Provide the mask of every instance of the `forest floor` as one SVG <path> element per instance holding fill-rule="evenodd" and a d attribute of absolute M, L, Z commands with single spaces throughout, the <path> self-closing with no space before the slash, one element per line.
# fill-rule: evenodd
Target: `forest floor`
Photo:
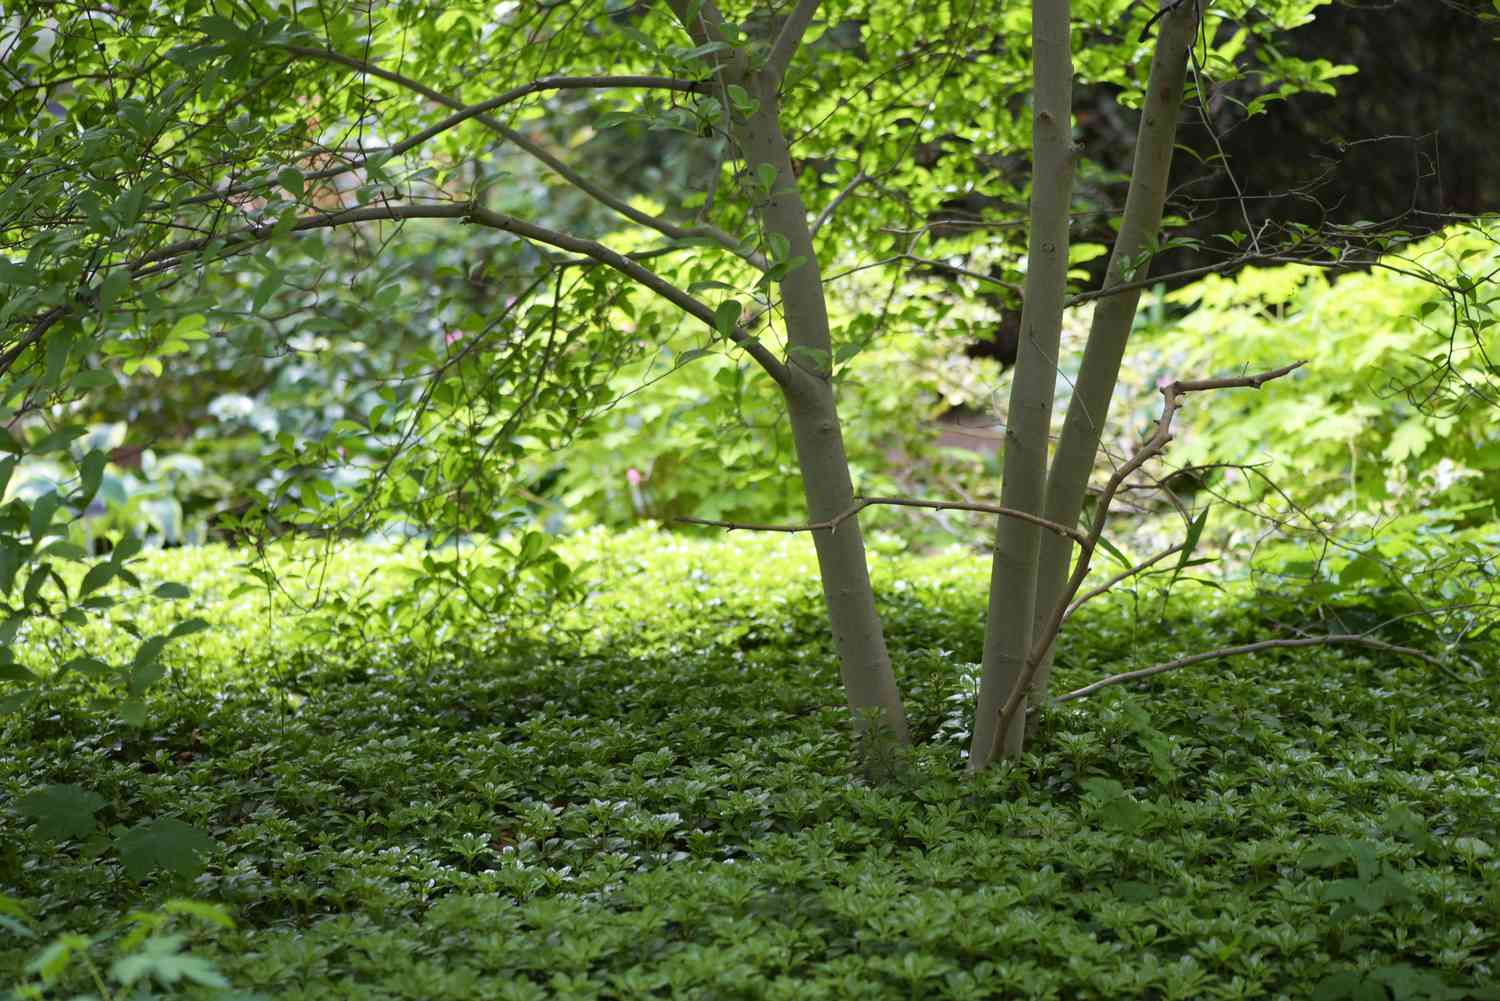
<path fill-rule="evenodd" d="M 536 624 L 477 619 L 416 634 L 364 610 L 305 629 L 252 593 L 232 597 L 229 553 L 197 549 L 153 556 L 151 568 L 193 586 L 190 608 L 212 627 L 172 647 L 169 676 L 149 695 L 146 724 L 132 727 L 63 691 L 0 722 L 0 984 L 24 998 L 125 997 L 150 983 L 167 995 L 293 999 L 914 998 L 1500 998 L 1500 671 L 1458 682 L 1422 662 L 1345 649 L 1285 651 L 1198 666 L 1045 710 L 1028 754 L 972 778 L 963 771 L 984 598 L 984 563 L 960 552 L 921 559 L 875 549 L 875 577 L 917 744 L 889 782 L 859 780 L 806 539 L 701 542 L 639 532 L 589 541 L 593 584 L 587 601 Z M 1058 691 L 1201 648 L 1261 638 L 1252 608 L 1201 587 L 1173 592 L 1163 629 L 1159 591 L 1122 592 L 1081 612 L 1059 649 Z M 98 802 L 74 827 L 34 824 L 27 805 L 56 786 L 88 790 Z M 190 866 L 131 853 L 131 834 L 153 824 L 198 855 Z M 342 588 L 389 554 L 377 549 L 350 554 L 330 583 Z"/>

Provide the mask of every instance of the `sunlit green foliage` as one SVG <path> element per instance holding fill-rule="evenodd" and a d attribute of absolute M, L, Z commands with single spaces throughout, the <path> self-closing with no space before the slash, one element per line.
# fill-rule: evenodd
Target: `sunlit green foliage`
<path fill-rule="evenodd" d="M 288 998 L 652 997 L 1086 998 L 1260 996 L 1492 999 L 1495 995 L 1497 831 L 1499 720 L 1494 675 L 1460 687 L 1422 663 L 1372 656 L 1299 651 L 1191 669 L 1047 712 L 1032 752 L 969 779 L 957 767 L 969 717 L 965 676 L 979 656 L 985 563 L 958 551 L 921 560 L 882 550 L 872 564 L 920 739 L 907 781 L 879 788 L 848 780 L 852 752 L 805 538 L 706 543 L 645 532 L 580 542 L 594 594 L 561 644 L 472 621 L 464 634 L 417 635 L 353 619 L 321 637 L 297 636 L 290 620 L 218 600 L 235 584 L 213 549 L 156 555 L 142 571 L 185 579 L 226 618 L 175 654 L 147 731 L 116 725 L 55 692 L 46 712 L 5 718 L 0 776 L 0 878 L 27 906 L 0 912 L 0 976 L 42 987 L 45 945 L 64 933 L 90 936 L 53 955 L 49 1000 L 90 989 L 83 952 L 101 969 L 137 950 L 169 978 L 190 955 L 238 988 Z M 1232 598 L 1201 591 L 1159 631 L 1151 589 L 1098 605 L 1065 637 L 1058 677 L 1066 687 L 1256 628 Z M 176 816 L 215 839 L 195 883 L 162 868 L 136 882 L 112 850 L 35 826 L 15 806 L 30 791 L 73 783 L 98 796 L 101 831 Z M 235 927 L 167 905 L 148 925 L 164 943 L 121 946 L 119 921 L 190 890 L 223 904 Z M 382 550 L 365 562 L 399 563 Z"/>
<path fill-rule="evenodd" d="M 1460 227 L 1394 251 L 1369 272 L 1338 275 L 1305 266 L 1248 269 L 1233 278 L 1211 277 L 1171 294 L 1135 340 L 1123 438 L 1144 430 L 1160 403 L 1150 387 L 1155 378 L 1262 368 L 1291 359 L 1306 359 L 1306 367 L 1256 393 L 1226 394 L 1194 403 L 1178 420 L 1170 465 L 1187 470 L 1170 482 L 1198 509 L 1213 504 L 1207 538 L 1230 565 L 1248 566 L 1263 586 L 1268 617 L 1359 632 L 1394 621 L 1428 647 L 1452 644 L 1492 628 L 1500 575 L 1496 504 L 1500 499 L 1500 396 L 1497 392 L 1495 286 L 1488 278 L 1500 265 L 1500 248 L 1493 226 Z"/>

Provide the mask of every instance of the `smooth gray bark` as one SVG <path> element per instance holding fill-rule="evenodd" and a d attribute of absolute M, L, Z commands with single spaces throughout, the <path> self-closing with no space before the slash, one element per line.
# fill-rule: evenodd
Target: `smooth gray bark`
<path fill-rule="evenodd" d="M 789 347 L 789 378 L 783 388 L 802 476 L 809 521 L 830 520 L 853 504 L 853 490 L 832 383 L 832 345 L 822 281 L 804 204 L 792 169 L 787 144 L 778 121 L 777 79 L 761 74 L 747 88 L 759 101 L 759 107 L 736 131 L 752 178 L 763 163 L 776 170 L 770 195 L 758 213 L 766 233 L 785 237 L 791 257 L 804 259 L 783 278 L 780 288 Z M 874 711 L 886 736 L 904 745 L 908 739 L 904 710 L 876 609 L 859 522 L 853 517 L 834 529 L 813 532 L 824 593 L 848 704 L 858 722 Z"/>
<path fill-rule="evenodd" d="M 1153 246 L 1159 233 L 1185 85 L 1187 60 L 1197 29 L 1196 3 L 1185 2 L 1161 18 L 1142 111 L 1135 156 L 1124 212 L 1104 280 L 1104 289 L 1140 280 L 1149 263 L 1137 274 L 1126 270 Z M 1045 517 L 1066 525 L 1077 524 L 1142 290 L 1138 286 L 1097 300 L 1083 359 L 1046 485 Z M 1069 538 L 1050 534 L 1042 538 L 1034 610 L 1034 630 L 1039 630 L 1049 618 L 1066 585 L 1075 544 Z M 1053 656 L 1050 648 L 1034 679 L 1033 696 L 1046 692 Z"/>
<path fill-rule="evenodd" d="M 1074 153 L 1071 137 L 1072 68 L 1069 0 L 1032 0 L 1033 72 L 1033 172 L 1027 271 L 1020 343 L 1007 416 L 1001 505 L 1038 514 L 1043 504 L 1049 429 L 1055 394 L 1062 314 L 1065 295 Z M 970 770 L 982 769 L 998 754 L 1016 754 L 1021 750 L 1024 727 L 1017 726 L 1000 735 L 997 715 L 1021 675 L 1031 642 L 1042 530 L 1033 524 L 1002 516 L 997 526 L 977 710 L 969 759 Z"/>
<path fill-rule="evenodd" d="M 788 345 L 788 360 L 778 381 L 787 405 L 810 522 L 829 521 L 853 505 L 853 489 L 832 382 L 832 344 L 822 279 L 804 203 L 791 164 L 787 142 L 779 122 L 779 92 L 782 76 L 817 5 L 816 0 L 801 0 L 783 26 L 764 69 L 749 71 L 743 51 L 731 50 L 720 57 L 719 82 L 743 85 L 758 103 L 749 116 L 735 116 L 729 128 L 749 178 L 759 178 L 765 165 L 775 173 L 769 192 L 756 214 L 766 237 L 778 236 L 786 240 L 790 258 L 803 260 L 778 283 Z M 861 735 L 881 744 L 906 744 L 909 739 L 904 710 L 875 605 L 862 535 L 857 519 L 850 518 L 835 529 L 813 532 L 822 585 L 847 701 Z M 674 10 L 698 43 L 721 39 L 722 16 L 712 2 L 673 1 Z"/>

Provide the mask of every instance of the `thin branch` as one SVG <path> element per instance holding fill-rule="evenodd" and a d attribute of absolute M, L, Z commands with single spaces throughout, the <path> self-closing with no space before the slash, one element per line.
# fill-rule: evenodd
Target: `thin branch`
<path fill-rule="evenodd" d="M 368 150 L 370 154 L 388 152 L 392 155 L 398 155 L 434 137 L 484 113 L 542 91 L 592 89 L 661 89 L 692 93 L 702 91 L 706 86 L 704 82 L 657 76 L 594 76 L 572 77 L 560 76 L 541 78 L 511 89 L 486 101 L 464 107 L 441 121 L 389 148 Z"/>
<path fill-rule="evenodd" d="M 1074 615 L 1083 604 L 1109 591 L 1123 581 L 1144 571 L 1164 559 L 1185 549 L 1187 543 L 1179 543 L 1123 571 L 1101 585 L 1086 592 L 1074 600 L 1064 613 L 1064 621 Z"/>
<path fill-rule="evenodd" d="M 443 120 L 391 146 L 363 150 L 363 156 L 338 165 L 303 174 L 304 181 L 326 180 L 365 168 L 373 156 L 393 157 L 401 155 L 469 120 L 483 118 L 487 112 L 540 92 L 558 90 L 630 88 L 665 89 L 692 93 L 704 89 L 704 82 L 652 76 L 594 76 L 572 77 L 559 76 L 540 78 L 479 103 L 462 107 Z M 275 182 L 261 181 L 243 184 L 182 200 L 171 207 L 208 203 L 260 190 Z M 312 55 L 324 51 L 289 45 L 287 50 L 295 55 Z M 157 203 L 150 207 L 157 209 L 169 207 L 166 203 Z M 317 151 L 310 151 L 308 155 L 322 155 Z"/>
<path fill-rule="evenodd" d="M 541 162 L 569 183 L 595 200 L 637 224 L 653 229 L 673 239 L 708 238 L 763 271 L 769 267 L 763 255 L 747 247 L 732 235 L 708 224 L 688 228 L 640 211 L 580 174 L 536 143 L 489 114 L 475 113 L 473 119 Z M 461 113 L 469 108 L 462 102 L 414 79 L 363 60 L 330 50 L 288 45 L 288 51 L 310 58 L 315 58 L 345 66 L 401 86 Z"/>
<path fill-rule="evenodd" d="M 1137 452 L 1111 475 L 1100 495 L 1091 527 L 1080 547 L 1076 565 L 1066 587 L 1056 603 L 1045 627 L 1039 631 L 1027 656 L 1021 674 L 1000 710 L 995 746 L 1003 746 L 1004 733 L 1017 717 L 1040 668 L 1057 637 L 1069 606 L 1080 589 L 1091 565 L 1092 557 L 1104 532 L 1113 499 L 1126 479 L 1149 460 L 1160 453 L 1172 439 L 1171 425 L 1183 396 L 1189 393 L 1232 388 L 1259 388 L 1268 382 L 1285 376 L 1306 363 L 1299 361 L 1278 369 L 1253 375 L 1201 380 L 1177 380 L 1160 389 L 1165 403 L 1154 434 Z"/>
<path fill-rule="evenodd" d="M 772 74 L 779 81 L 785 74 L 819 5 L 819 0 L 798 0 L 797 5 L 785 20 L 767 58 L 766 71 Z"/>
<path fill-rule="evenodd" d="M 51 327 L 68 312 L 65 306 L 55 306 L 36 320 L 28 331 L 17 343 L 0 355 L 0 375 L 7 373 L 26 350 L 40 341 Z"/>
<path fill-rule="evenodd" d="M 1065 300 L 1065 307 L 1072 307 L 1095 300 L 1176 281 L 1197 278 L 1205 275 L 1223 273 L 1243 266 L 1270 259 L 1265 254 L 1246 254 L 1213 264 L 1206 265 L 1176 272 L 1103 287 L 1095 290 L 1076 294 Z"/>
<path fill-rule="evenodd" d="M 1194 654 L 1145 668 L 1113 675 L 1059 696 L 1054 702 L 1062 703 L 1084 698 L 1106 688 L 1157 675 L 1207 661 L 1255 653 L 1270 649 L 1345 644 L 1359 646 L 1418 658 L 1442 668 L 1447 667 L 1440 659 L 1420 649 L 1392 644 L 1361 634 L 1331 634 L 1322 636 L 1266 640 Z"/>
<path fill-rule="evenodd" d="M 872 176 L 860 171 L 823 209 L 816 218 L 810 229 L 811 236 L 816 237 L 822 226 L 826 224 L 844 201 L 856 188 L 870 180 Z"/>
<path fill-rule="evenodd" d="M 1025 521 L 1074 540 L 1082 545 L 1087 542 L 1087 536 L 1081 531 L 1024 511 L 987 503 L 948 501 L 929 501 L 897 497 L 860 497 L 848 508 L 826 521 L 794 525 L 732 522 L 686 517 L 676 517 L 675 522 L 736 530 L 796 533 L 822 530 L 835 531 L 838 526 L 867 507 L 881 505 L 940 510 L 961 510 L 995 514 Z"/>
<path fill-rule="evenodd" d="M 1024 287 L 1018 284 L 1004 281 L 995 277 L 941 261 L 917 256 L 908 253 L 895 256 L 879 263 L 903 260 L 916 264 L 930 267 L 941 272 L 973 278 L 983 283 L 994 285 L 1006 289 L 1019 295 L 1024 294 Z"/>
<path fill-rule="evenodd" d="M 531 241 L 555 247 L 593 259 L 642 285 L 717 331 L 716 311 L 632 259 L 600 243 L 556 231 L 471 203 L 460 204 L 370 205 L 301 218 L 287 232 L 296 233 L 374 221 L 399 221 L 411 219 L 455 219 L 509 232 Z M 239 250 L 277 235 L 275 225 L 269 224 L 242 229 L 229 234 L 181 242 L 159 249 L 123 266 L 134 276 L 173 268 L 183 256 L 213 247 L 216 252 Z M 767 347 L 740 326 L 729 336 L 781 385 L 789 377 L 786 367 Z"/>

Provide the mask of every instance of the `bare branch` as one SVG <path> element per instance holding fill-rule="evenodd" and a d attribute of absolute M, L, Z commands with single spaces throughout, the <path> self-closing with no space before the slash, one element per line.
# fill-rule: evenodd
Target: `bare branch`
<path fill-rule="evenodd" d="M 774 75 L 778 81 L 783 77 L 803 39 L 807 28 L 819 5 L 819 0 L 798 0 L 797 5 L 784 21 L 767 58 L 766 71 Z"/>
<path fill-rule="evenodd" d="M 1099 299 L 1152 287 L 1160 284 L 1191 279 L 1210 274 L 1219 274 L 1231 271 L 1237 268 L 1270 259 L 1264 255 L 1246 254 L 1212 264 L 1171 273 L 1103 287 L 1071 296 L 1065 302 L 1065 307 L 1071 307 Z"/>
<path fill-rule="evenodd" d="M 984 283 L 1000 287 L 1020 295 L 1024 294 L 1024 286 L 1005 281 L 986 274 L 938 260 L 920 257 L 910 254 L 902 254 L 886 260 L 905 260 L 915 264 L 926 266 L 947 274 L 969 277 Z"/>
<path fill-rule="evenodd" d="M 675 239 L 707 238 L 731 251 L 762 272 L 769 266 L 762 255 L 728 233 L 708 224 L 691 227 L 680 226 L 663 218 L 646 214 L 583 176 L 540 146 L 492 116 L 475 111 L 473 119 L 544 164 L 570 184 L 625 218 Z M 414 79 L 363 60 L 330 50 L 289 46 L 288 51 L 310 58 L 315 58 L 345 66 L 401 86 L 455 111 L 464 112 L 470 109 L 462 102 Z"/>
<path fill-rule="evenodd" d="M 1283 377 L 1306 363 L 1299 361 L 1278 369 L 1253 375 L 1201 380 L 1177 380 L 1160 389 L 1165 403 L 1154 434 L 1135 454 L 1114 472 L 1101 492 L 1093 521 L 1085 541 L 1081 542 L 1076 565 L 1045 626 L 1036 636 L 1020 676 L 1001 709 L 995 745 L 1001 746 L 1005 731 L 1016 719 L 1040 668 L 1057 637 L 1069 606 L 1080 589 L 1091 565 L 1092 557 L 1104 532 L 1113 499 L 1126 479 L 1149 460 L 1160 453 L 1171 440 L 1171 425 L 1183 397 L 1187 393 L 1230 388 L 1259 388 L 1269 381 Z"/>
<path fill-rule="evenodd" d="M 995 514 L 1018 519 L 1070 538 L 1083 545 L 1088 537 L 1081 531 L 1027 512 L 992 504 L 974 502 L 932 501 L 895 497 L 865 497 L 856 499 L 854 504 L 827 521 L 797 525 L 730 522 L 686 517 L 675 518 L 677 522 L 725 529 L 795 533 L 823 530 L 835 531 L 839 525 L 867 507 L 881 505 L 940 510 L 961 510 Z"/>
<path fill-rule="evenodd" d="M 485 101 L 463 107 L 441 121 L 391 147 L 369 150 L 370 154 L 381 153 L 399 155 L 438 135 L 487 112 L 543 91 L 592 89 L 660 89 L 692 93 L 704 90 L 707 86 L 703 82 L 656 76 L 595 76 L 573 77 L 558 76 L 540 78 L 512 89 Z M 301 50 L 305 52 L 314 52 L 318 50 Z"/>
<path fill-rule="evenodd" d="M 1142 669 L 1116 674 L 1059 696 L 1054 702 L 1062 703 L 1084 698 L 1106 688 L 1157 675 L 1207 661 L 1255 653 L 1274 648 L 1294 648 L 1327 645 L 1355 645 L 1417 658 L 1441 667 L 1446 667 L 1440 659 L 1420 649 L 1391 644 L 1363 634 L 1331 634 L 1322 636 L 1275 639 L 1262 641 L 1197 653 Z"/>
<path fill-rule="evenodd" d="M 1081 595 L 1069 605 L 1064 615 L 1064 621 L 1074 615 L 1083 604 L 1111 590 L 1121 582 L 1144 571 L 1164 559 L 1185 549 L 1186 543 L 1179 543 L 1123 571 L 1097 587 Z"/>
<path fill-rule="evenodd" d="M 815 238 L 819 231 L 831 218 L 840 206 L 855 189 L 871 179 L 870 175 L 860 172 L 827 204 L 819 214 L 812 225 L 810 232 Z"/>

